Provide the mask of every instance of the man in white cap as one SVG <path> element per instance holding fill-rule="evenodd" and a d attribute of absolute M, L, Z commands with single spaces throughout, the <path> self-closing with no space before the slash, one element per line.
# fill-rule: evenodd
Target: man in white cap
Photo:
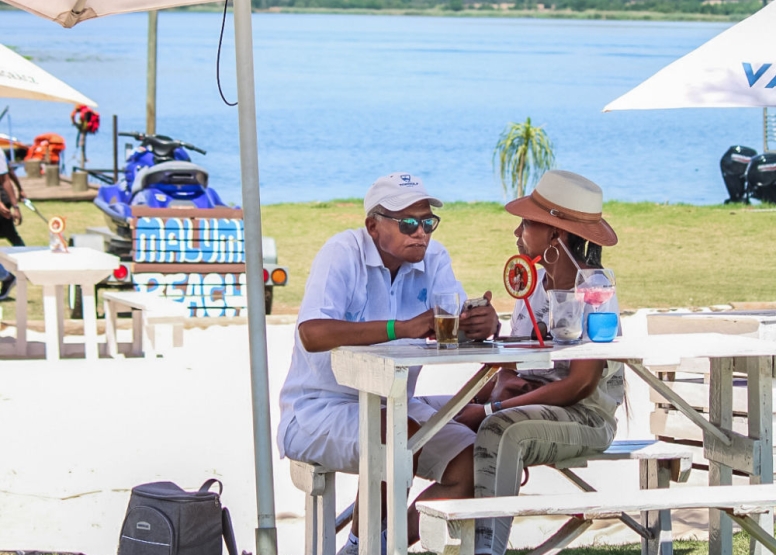
<path fill-rule="evenodd" d="M 374 181 L 365 197 L 366 227 L 338 233 L 324 245 L 313 262 L 300 309 L 291 366 L 280 395 L 281 417 L 278 433 L 278 445 L 281 455 L 300 461 L 319 464 L 330 470 L 358 474 L 358 391 L 338 384 L 333 374 L 329 350 L 346 345 L 367 345 L 399 340 L 423 339 L 433 334 L 434 324 L 430 301 L 433 292 L 458 292 L 463 300 L 465 293 L 453 274 L 450 257 L 445 248 L 430 237 L 440 221 L 430 207 L 442 207 L 442 202 L 428 194 L 420 178 L 408 173 L 394 173 Z M 425 445 L 415 459 L 416 474 L 434 482 L 417 499 L 473 497 L 472 467 L 474 432 L 461 424 L 451 421 Z M 462 315 L 460 328 L 470 339 L 484 339 L 496 333 L 498 325 L 496 312 L 488 301 L 488 305 L 472 309 Z M 420 367 L 412 367 L 408 381 L 408 430 L 411 435 L 436 412 L 444 400 L 431 401 L 413 397 Z M 356 509 L 350 537 L 340 551 L 340 555 L 358 555 L 358 513 Z M 408 540 L 410 544 L 418 540 L 418 515 L 413 503 L 408 512 Z M 484 297 L 490 301 L 490 291 Z"/>

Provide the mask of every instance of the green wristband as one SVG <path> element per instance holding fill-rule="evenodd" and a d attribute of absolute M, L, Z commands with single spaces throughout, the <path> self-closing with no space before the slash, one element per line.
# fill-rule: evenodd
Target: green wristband
<path fill-rule="evenodd" d="M 388 339 L 390 341 L 396 340 L 395 327 L 395 320 L 388 320 L 386 324 L 386 327 Z"/>

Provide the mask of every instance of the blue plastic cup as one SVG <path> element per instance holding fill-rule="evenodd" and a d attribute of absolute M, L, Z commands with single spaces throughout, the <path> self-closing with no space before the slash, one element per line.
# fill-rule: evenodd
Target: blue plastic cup
<path fill-rule="evenodd" d="M 596 342 L 612 342 L 617 335 L 618 331 L 618 315 L 613 312 L 597 312 L 588 314 L 587 323 L 587 332 L 591 341 Z"/>

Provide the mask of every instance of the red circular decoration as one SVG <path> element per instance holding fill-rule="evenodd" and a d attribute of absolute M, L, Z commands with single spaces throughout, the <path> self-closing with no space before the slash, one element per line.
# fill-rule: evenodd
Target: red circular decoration
<path fill-rule="evenodd" d="M 57 234 L 62 232 L 65 228 L 65 224 L 64 219 L 58 216 L 53 216 L 49 221 L 49 229 L 51 233 Z"/>
<path fill-rule="evenodd" d="M 532 260 L 527 255 L 515 255 L 510 258 L 505 265 L 503 277 L 505 286 L 509 294 L 515 298 L 524 299 L 530 296 L 536 288 L 537 278 L 537 273 L 536 268 Z"/>

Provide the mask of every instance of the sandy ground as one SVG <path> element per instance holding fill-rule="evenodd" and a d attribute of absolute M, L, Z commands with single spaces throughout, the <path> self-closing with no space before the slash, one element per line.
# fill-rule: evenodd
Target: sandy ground
<path fill-rule="evenodd" d="M 168 480 L 192 490 L 212 476 L 224 482 L 223 502 L 231 511 L 239 548 L 253 551 L 256 511 L 247 325 L 231 325 L 185 330 L 184 347 L 161 359 L 102 359 L 91 364 L 79 359 L 50 363 L 40 360 L 0 361 L 0 550 L 47 550 L 81 552 L 90 555 L 114 554 L 131 487 L 145 482 Z M 301 555 L 304 549 L 303 496 L 290 482 L 288 461 L 278 458 L 273 435 L 273 465 L 279 554 Z M 279 418 L 276 400 L 290 361 L 294 324 L 269 324 L 268 328 L 272 432 Z M 600 489 L 625 492 L 638 489 L 638 469 L 634 462 L 595 464 L 579 472 Z M 651 410 L 645 385 L 629 374 L 630 419 L 621 413 L 619 438 L 649 438 L 648 417 Z M 418 394 L 453 392 L 475 367 L 461 365 L 433 367 L 421 374 Z M 514 547 L 534 546 L 560 526 L 561 519 L 535 518 L 517 520 L 511 538 Z M 601 521 L 577 540 L 576 545 L 638 542 L 638 536 L 617 522 Z M 552 469 L 534 468 L 524 494 L 575 491 L 573 486 Z M 681 537 L 704 538 L 707 519 L 705 511 L 674 513 L 675 532 Z M 353 501 L 357 485 L 354 475 L 338 477 L 337 504 L 341 509 Z M 646 334 L 645 311 L 623 319 L 624 334 Z M 706 475 L 696 472 L 690 483 L 704 483 Z M 13 328 L 6 328 L 0 335 L 13 334 Z M 413 489 L 416 494 L 424 484 L 418 483 Z"/>

